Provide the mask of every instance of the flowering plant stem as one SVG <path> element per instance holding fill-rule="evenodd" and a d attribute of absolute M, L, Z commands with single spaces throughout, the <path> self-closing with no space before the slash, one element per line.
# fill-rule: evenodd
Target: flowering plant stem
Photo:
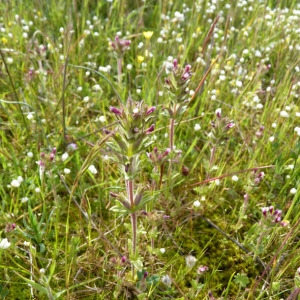
<path fill-rule="evenodd" d="M 170 134 L 169 141 L 169 147 L 172 153 L 173 150 L 174 142 L 174 134 L 175 120 L 176 119 L 172 118 L 170 120 L 169 136 Z"/>
<path fill-rule="evenodd" d="M 119 57 L 117 61 L 118 78 L 118 84 L 121 85 L 122 81 L 122 57 Z"/>
<path fill-rule="evenodd" d="M 132 212 L 131 215 L 132 234 L 132 255 L 134 256 L 136 255 L 137 237 L 137 216 L 135 212 Z M 127 194 L 130 204 L 131 208 L 135 207 L 134 206 L 134 180 L 132 179 L 130 179 L 126 181 L 126 186 Z"/>

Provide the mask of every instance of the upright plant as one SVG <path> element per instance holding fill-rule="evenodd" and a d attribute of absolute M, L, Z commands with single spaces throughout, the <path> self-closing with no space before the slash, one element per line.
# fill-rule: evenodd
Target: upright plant
<path fill-rule="evenodd" d="M 177 59 L 174 59 L 173 66 L 172 70 L 169 75 L 165 80 L 165 86 L 168 91 L 169 98 L 169 102 L 166 108 L 168 117 L 170 118 L 169 137 L 169 145 L 170 151 L 173 151 L 174 145 L 174 136 L 175 122 L 180 118 L 187 108 L 188 99 L 189 93 L 188 94 L 189 89 L 188 86 L 190 81 L 191 73 L 191 65 L 186 65 L 185 67 L 181 67 L 178 63 Z"/>
<path fill-rule="evenodd" d="M 145 187 L 135 187 L 135 179 L 141 170 L 140 161 L 140 155 L 146 151 L 146 149 L 151 142 L 148 137 L 149 134 L 154 131 L 153 114 L 156 108 L 154 107 L 148 107 L 142 100 L 141 102 L 135 101 L 129 98 L 124 106 L 122 103 L 119 108 L 114 107 L 110 107 L 110 111 L 115 115 L 119 122 L 119 125 L 113 137 L 112 141 L 107 143 L 109 148 L 113 154 L 114 161 L 118 164 L 121 174 L 123 174 L 125 181 L 125 188 L 126 192 L 117 194 L 111 192 L 111 196 L 115 197 L 121 205 L 122 209 L 129 213 L 131 218 L 132 236 L 131 245 L 131 260 L 137 269 L 141 269 L 141 263 L 138 259 L 138 251 L 137 246 L 138 242 L 137 229 L 137 216 L 136 212 L 144 203 L 143 195 Z"/>

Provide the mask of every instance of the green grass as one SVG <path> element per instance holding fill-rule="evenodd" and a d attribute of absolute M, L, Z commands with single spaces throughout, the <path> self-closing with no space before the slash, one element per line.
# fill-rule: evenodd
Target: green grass
<path fill-rule="evenodd" d="M 0 299 L 214 299 L 287 299 L 294 291 L 297 300 L 300 271 L 299 231 L 300 167 L 300 114 L 299 5 L 294 1 L 219 1 L 111 1 L 86 1 L 5 1 L 0 4 L 0 183 L 0 246 Z M 166 87 L 166 62 L 172 65 L 175 58 L 181 67 L 191 64 L 191 75 L 187 91 L 177 87 L 178 103 Z M 111 107 L 120 109 L 129 99 L 144 102 L 148 109 L 155 106 L 154 112 L 135 121 L 111 113 Z M 184 98 L 188 99 L 181 115 L 175 116 L 174 149 L 162 160 L 151 160 L 148 154 L 163 153 L 170 147 L 170 116 L 167 109 L 172 109 Z M 133 140 L 125 139 L 126 151 L 118 143 L 119 139 L 131 132 L 124 122 L 133 122 L 141 135 L 151 124 L 155 124 L 155 131 L 145 136 L 139 147 L 130 148 Z M 111 44 L 117 35 L 132 42 L 126 51 L 115 52 Z M 194 266 L 187 266 L 186 258 L 190 254 L 197 259 Z M 275 223 L 274 209 L 282 210 L 281 220 Z M 274 206 L 273 212 L 263 215 L 262 208 Z M 153 31 L 152 38 L 146 39 L 143 32 Z M 222 108 L 222 118 L 217 118 L 215 110 Z M 39 160 L 45 167 L 44 177 L 40 172 Z M 130 181 L 133 185 L 134 200 L 130 198 Z M 229 130 L 224 128 L 230 120 L 235 126 Z M 208 270 L 201 274 L 199 266 L 207 266 Z M 134 240 L 135 229 L 138 237 L 136 246 Z M 118 58 L 123 70 L 118 72 Z"/>

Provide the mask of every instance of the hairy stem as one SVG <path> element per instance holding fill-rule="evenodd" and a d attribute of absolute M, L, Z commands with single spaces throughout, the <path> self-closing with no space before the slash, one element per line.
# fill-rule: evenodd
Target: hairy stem
<path fill-rule="evenodd" d="M 174 132 L 175 120 L 176 119 L 172 118 L 170 120 L 170 129 L 169 136 L 170 134 L 169 139 L 169 147 L 172 153 L 173 150 L 174 142 Z"/>
<path fill-rule="evenodd" d="M 118 84 L 121 85 L 122 81 L 122 58 L 118 58 L 117 62 L 118 76 Z"/>

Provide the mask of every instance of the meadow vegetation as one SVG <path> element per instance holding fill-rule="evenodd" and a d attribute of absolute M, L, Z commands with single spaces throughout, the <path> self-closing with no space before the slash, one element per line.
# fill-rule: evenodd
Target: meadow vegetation
<path fill-rule="evenodd" d="M 74 0 L 22 1 L 13 0 L 0 2 L 0 200 L 0 299 L 275 299 L 299 299 L 300 289 L 300 166 L 299 154 L 300 150 L 300 6 L 297 1 L 245 0 L 202 0 L 170 1 L 139 0 L 81 1 Z"/>

